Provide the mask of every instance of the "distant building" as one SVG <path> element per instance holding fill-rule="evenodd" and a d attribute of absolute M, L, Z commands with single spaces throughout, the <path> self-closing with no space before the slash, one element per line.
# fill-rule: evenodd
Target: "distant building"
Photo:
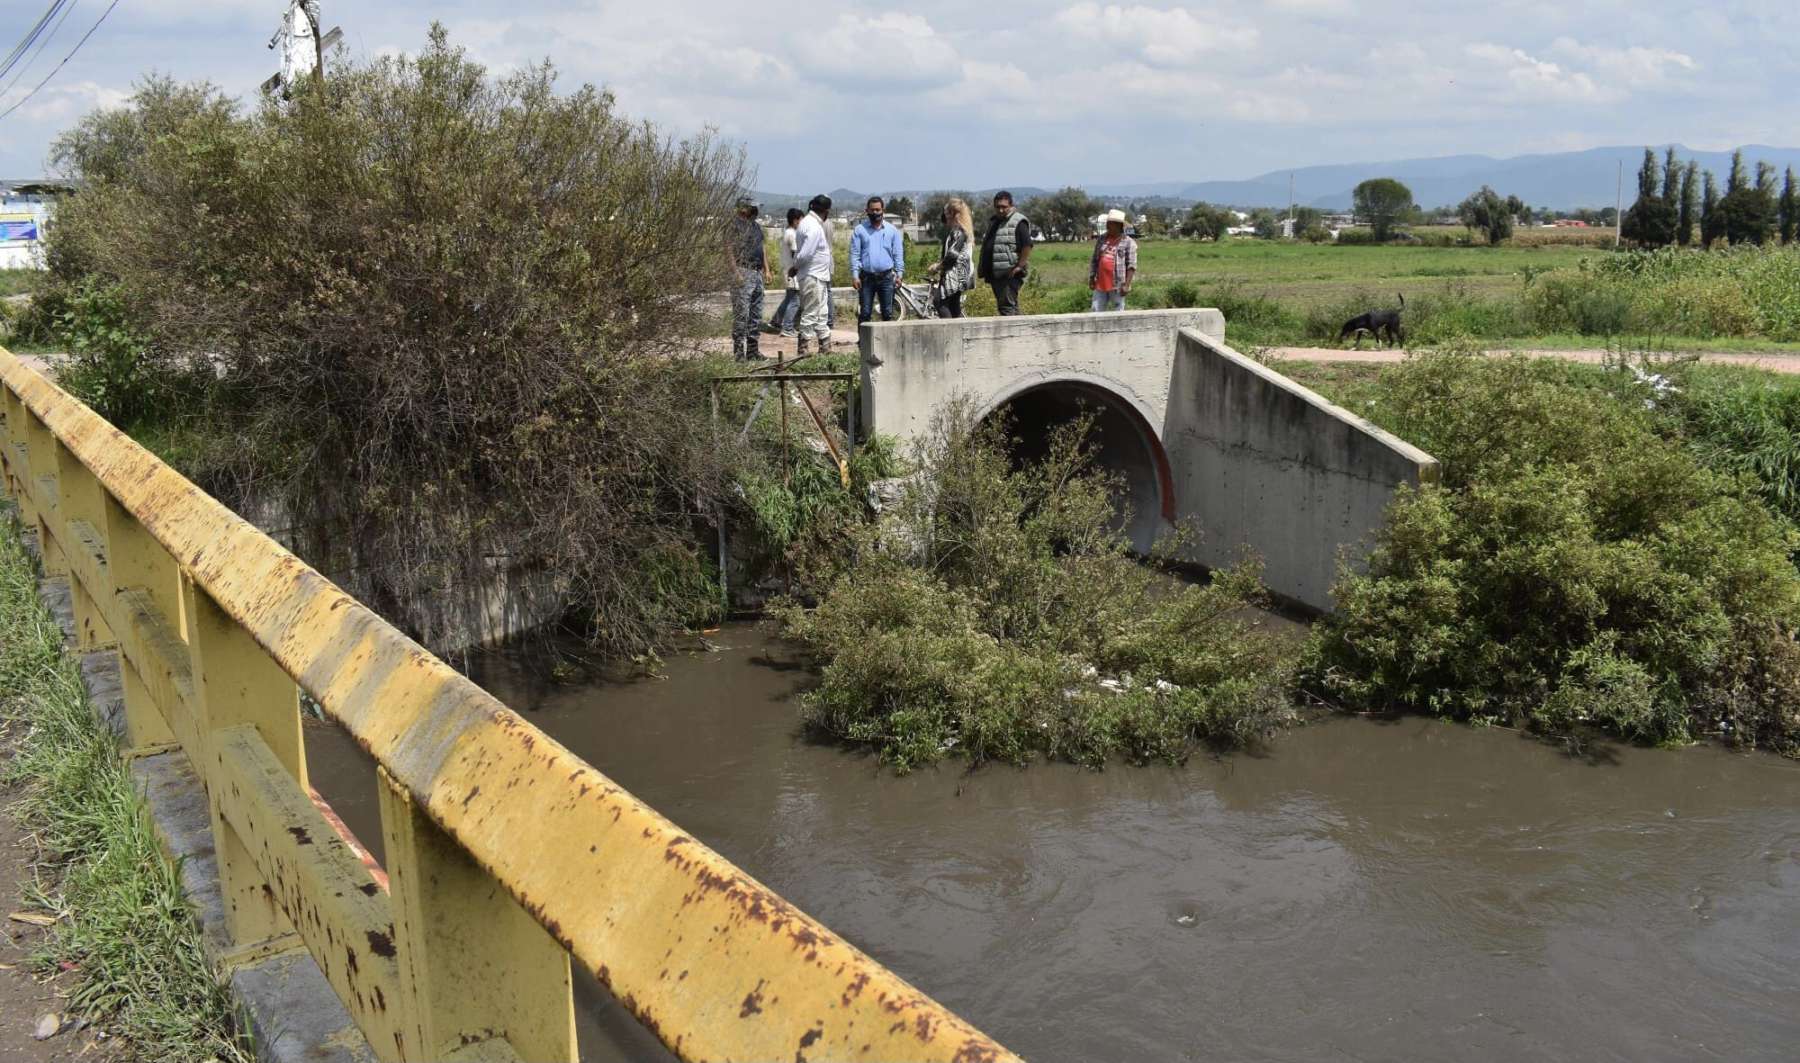
<path fill-rule="evenodd" d="M 73 184 L 42 179 L 0 181 L 0 269 L 44 268 L 42 245 L 44 233 L 53 220 L 57 198 L 75 191 Z"/>

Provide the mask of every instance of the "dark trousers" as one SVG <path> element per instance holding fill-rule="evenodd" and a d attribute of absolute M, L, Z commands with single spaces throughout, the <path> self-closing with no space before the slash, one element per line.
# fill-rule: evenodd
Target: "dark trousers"
<path fill-rule="evenodd" d="M 936 308 L 939 318 L 961 318 L 963 314 L 962 306 L 963 292 L 958 292 L 947 294 L 940 294 L 936 301 Z"/>
<path fill-rule="evenodd" d="M 761 270 L 739 267 L 732 292 L 733 314 L 732 337 L 735 357 L 755 359 L 759 356 L 759 338 L 764 292 L 764 278 Z"/>
<path fill-rule="evenodd" d="M 1018 296 L 1025 278 L 1018 276 L 1008 276 L 1002 279 L 989 281 L 994 293 L 998 314 L 1002 316 L 1016 316 L 1021 313 L 1018 302 Z"/>
<path fill-rule="evenodd" d="M 894 321 L 894 290 L 897 276 L 891 271 L 877 273 L 864 271 L 860 274 L 861 286 L 858 294 L 860 298 L 858 319 L 859 324 L 872 319 L 875 300 L 879 294 L 881 321 Z"/>

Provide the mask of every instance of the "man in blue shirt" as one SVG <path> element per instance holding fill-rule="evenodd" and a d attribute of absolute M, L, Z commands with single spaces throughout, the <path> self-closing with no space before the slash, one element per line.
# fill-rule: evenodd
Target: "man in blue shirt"
<path fill-rule="evenodd" d="M 850 246 L 851 285 L 859 292 L 859 323 L 870 321 L 875 297 L 879 294 L 882 321 L 893 321 L 894 289 L 903 277 L 904 267 L 903 237 L 897 228 L 884 222 L 885 203 L 880 196 L 871 196 L 866 203 L 866 219 L 854 228 Z"/>

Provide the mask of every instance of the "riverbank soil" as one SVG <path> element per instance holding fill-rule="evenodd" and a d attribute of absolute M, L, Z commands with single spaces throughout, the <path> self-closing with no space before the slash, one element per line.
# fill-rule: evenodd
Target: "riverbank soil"
<path fill-rule="evenodd" d="M 15 811 L 20 796 L 15 785 L 0 786 L 0 890 L 4 890 L 4 940 L 0 940 L 0 1063 L 40 1063 L 79 1059 L 89 1063 L 132 1059 L 121 1044 L 97 1028 L 82 1025 L 71 1014 L 58 982 L 64 974 L 44 981 L 32 972 L 29 957 L 49 928 L 38 921 L 54 919 L 54 913 L 40 912 L 23 899 L 26 887 L 34 881 L 39 854 L 34 836 L 21 826 Z M 11 762 L 16 745 L 15 725 L 0 724 L 0 760 Z M 39 1041 L 36 1034 L 57 1031 Z"/>

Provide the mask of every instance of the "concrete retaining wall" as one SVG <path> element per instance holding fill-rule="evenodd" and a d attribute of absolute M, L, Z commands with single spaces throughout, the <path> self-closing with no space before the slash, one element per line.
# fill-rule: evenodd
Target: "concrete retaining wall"
<path fill-rule="evenodd" d="M 934 412 L 957 395 L 971 395 L 982 413 L 1039 384 L 1077 380 L 1104 387 L 1130 403 L 1152 427 L 1163 423 L 1177 333 L 1189 328 L 1223 343 L 1224 316 L 1213 308 L 1098 314 L 1070 314 L 873 323 L 861 326 L 864 422 L 871 431 L 891 434 L 905 441 L 925 433 Z"/>
<path fill-rule="evenodd" d="M 1439 465 L 1433 457 L 1224 345 L 1221 335 L 1198 329 L 1182 329 L 1175 345 L 1163 439 L 1173 472 L 1178 511 L 1198 524 L 1204 538 L 1187 552 L 1188 559 L 1212 568 L 1235 562 L 1246 545 L 1264 558 L 1266 583 L 1276 594 L 1324 612 L 1333 607 L 1330 591 L 1341 550 L 1354 557 L 1364 554 L 1398 485 L 1435 481 Z"/>

